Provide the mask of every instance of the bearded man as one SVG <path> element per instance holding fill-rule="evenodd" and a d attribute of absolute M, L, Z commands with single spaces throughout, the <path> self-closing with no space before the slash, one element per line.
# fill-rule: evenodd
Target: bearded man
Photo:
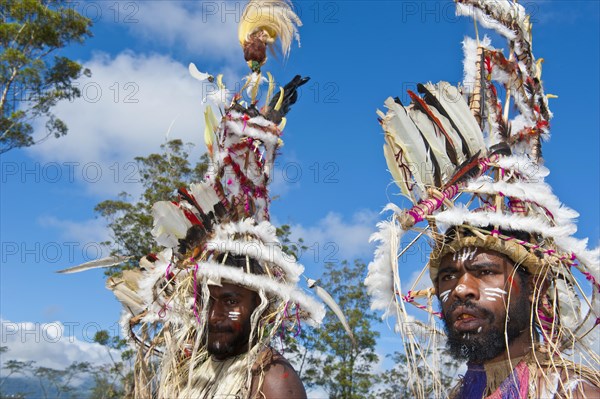
<path fill-rule="evenodd" d="M 230 399 L 282 399 L 307 398 L 304 388 L 294 368 L 270 346 L 274 337 L 300 329 L 300 323 L 319 324 L 324 317 L 325 307 L 297 285 L 305 268 L 283 251 L 276 234 L 276 229 L 270 222 L 268 186 L 271 180 L 274 161 L 283 143 L 281 137 L 286 115 L 298 97 L 297 88 L 309 80 L 298 76 L 275 93 L 275 81 L 269 72 L 269 87 L 264 97 L 258 86 L 266 80 L 261 71 L 267 57 L 258 55 L 255 46 L 248 61 L 251 71 L 246 78 L 246 85 L 230 99 L 221 75 L 215 78 L 190 64 L 190 72 L 194 78 L 215 84 L 218 95 L 206 97 L 213 102 L 205 107 L 205 142 L 211 162 L 203 180 L 178 189 L 176 200 L 156 202 L 152 207 L 153 225 L 152 234 L 161 250 L 142 258 L 138 267 L 107 279 L 107 284 L 124 306 L 121 324 L 138 351 L 133 372 L 135 398 Z M 287 55 L 300 23 L 287 0 L 252 0 L 246 5 L 239 27 L 240 45 L 245 48 L 259 39 L 263 45 L 257 49 L 272 48 L 279 40 L 282 53 Z M 94 261 L 94 266 L 118 264 L 123 258 Z M 87 269 L 86 265 L 65 271 L 70 272 Z"/>
<path fill-rule="evenodd" d="M 242 286 L 237 283 L 224 281 L 208 281 L 209 298 L 207 309 L 206 338 L 206 358 L 195 370 L 188 390 L 180 391 L 179 396 L 197 398 L 218 398 L 237 397 L 242 386 L 247 385 L 248 397 L 253 398 L 278 399 L 276 398 L 306 399 L 306 392 L 298 374 L 286 359 L 270 346 L 258 343 L 256 322 L 263 323 L 267 322 L 268 312 L 274 310 L 263 304 L 266 295 Z M 246 262 L 244 257 L 230 255 L 222 258 L 226 260 L 223 264 L 232 267 L 243 269 Z M 263 273 L 263 268 L 253 259 L 249 259 L 252 274 Z M 248 368 L 249 357 L 253 359 L 253 364 Z M 271 301 L 266 297 L 267 303 Z"/>
<path fill-rule="evenodd" d="M 396 331 L 400 333 L 407 358 L 408 387 L 415 398 L 510 399 L 569 398 L 600 397 L 600 360 L 598 349 L 600 326 L 600 250 L 587 250 L 587 241 L 574 237 L 577 213 L 563 205 L 545 181 L 548 172 L 541 157 L 541 138 L 548 138 L 551 114 L 537 61 L 532 52 L 532 26 L 523 6 L 511 1 L 457 0 L 457 15 L 469 16 L 507 39 L 508 54 L 491 45 L 490 37 L 464 38 L 464 83 L 456 87 L 447 82 L 417 84 L 418 94 L 408 91 L 412 103 L 405 105 L 392 96 L 385 101 L 387 112 L 378 112 L 385 135 L 384 156 L 395 182 L 411 204 L 403 209 L 390 203 L 391 219 L 381 222 L 372 238 L 379 243 L 365 283 L 372 298 L 372 308 L 397 316 Z M 455 388 L 447 387 L 441 378 L 444 340 L 452 357 L 467 361 L 468 369 Z M 408 248 L 417 243 L 426 236 L 431 249 L 425 268 L 407 273 L 399 263 Z M 402 277 L 417 276 L 409 285 L 400 283 Z M 411 310 L 426 311 L 426 316 L 412 314 Z"/>
<path fill-rule="evenodd" d="M 434 284 L 442 312 L 449 352 L 454 358 L 467 361 L 468 371 L 450 394 L 450 398 L 528 398 L 531 391 L 538 398 L 600 398 L 600 388 L 598 372 L 565 360 L 559 365 L 553 364 L 551 355 L 543 350 L 539 343 L 543 333 L 536 328 L 531 310 L 542 308 L 533 304 L 546 298 L 549 282 L 532 266 L 520 251 L 511 251 L 506 248 L 501 252 L 481 246 L 469 245 L 459 247 L 457 243 L 463 241 L 474 244 L 478 242 L 467 231 L 453 230 L 445 236 L 451 239 L 438 259 L 432 259 L 431 266 L 436 270 Z M 502 235 L 515 237 L 524 242 L 529 234 L 523 232 L 502 231 Z"/>

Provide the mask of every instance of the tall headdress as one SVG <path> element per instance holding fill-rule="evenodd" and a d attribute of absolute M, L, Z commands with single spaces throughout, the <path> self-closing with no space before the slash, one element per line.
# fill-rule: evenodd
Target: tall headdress
<path fill-rule="evenodd" d="M 540 140 L 548 138 L 551 114 L 541 80 L 541 60 L 533 57 L 530 19 L 523 7 L 511 1 L 457 0 L 457 14 L 472 17 L 483 26 L 494 30 L 508 40 L 508 54 L 492 46 L 488 37 L 464 40 L 464 83 L 457 88 L 446 82 L 419 84 L 416 93 L 409 91 L 411 103 L 405 107 L 396 97 L 385 100 L 386 112 L 377 111 L 385 134 L 384 154 L 394 181 L 413 204 L 407 210 L 390 203 L 384 210 L 392 212 L 391 218 L 378 224 L 379 231 L 371 237 L 378 245 L 365 282 L 372 297 L 372 307 L 396 317 L 396 331 L 402 335 L 416 397 L 444 396 L 436 370 L 440 346 L 444 333 L 438 328 L 434 288 L 423 288 L 422 276 L 429 275 L 434 282 L 441 257 L 467 246 L 491 249 L 504 254 L 536 276 L 533 317 L 541 336 L 540 348 L 564 360 L 570 353 L 573 358 L 595 369 L 600 365 L 597 349 L 600 317 L 600 285 L 599 250 L 587 250 L 587 241 L 574 238 L 576 212 L 562 205 L 544 180 L 549 171 L 542 165 Z M 398 259 L 421 239 L 428 239 L 432 249 L 429 260 L 412 286 L 401 283 Z M 434 391 L 426 394 L 422 385 L 423 370 L 433 378 Z M 550 284 L 546 295 L 540 298 L 541 285 Z M 514 232 L 526 232 L 526 238 L 518 238 Z M 412 309 L 419 309 L 428 312 L 413 314 Z"/>
<path fill-rule="evenodd" d="M 324 305 L 297 286 L 304 269 L 293 256 L 285 254 L 276 236 L 276 229 L 269 221 L 270 200 L 268 187 L 277 151 L 282 145 L 281 137 L 286 114 L 297 99 L 297 88 L 309 80 L 298 76 L 275 92 L 275 81 L 269 72 L 264 79 L 261 69 L 266 60 L 266 50 L 280 40 L 282 53 L 287 56 L 300 21 L 286 0 L 252 0 L 245 8 L 239 28 L 240 43 L 251 70 L 242 89 L 231 98 L 220 74 L 216 77 L 199 71 L 194 64 L 190 64 L 190 74 L 197 79 L 211 83 L 216 87 L 207 97 L 208 103 L 205 109 L 205 139 L 210 157 L 210 166 L 203 181 L 178 189 L 178 200 L 157 202 L 153 207 L 154 226 L 152 233 L 164 251 L 141 258 L 139 269 L 124 271 L 121 277 L 109 277 L 107 284 L 124 306 L 122 325 L 137 346 L 135 397 L 151 397 L 150 392 L 160 384 L 160 397 L 213 397 L 215 388 L 196 367 L 207 359 L 206 341 L 209 295 L 208 285 L 226 282 L 242 286 L 257 292 L 261 300 L 251 319 L 250 349 L 244 361 L 241 374 L 239 368 L 227 376 L 232 385 L 243 385 L 242 396 L 248 398 L 252 369 L 261 351 L 282 328 L 297 332 L 302 320 L 311 324 L 319 324 L 325 313 Z M 261 106 L 259 86 L 268 80 L 268 89 Z"/>

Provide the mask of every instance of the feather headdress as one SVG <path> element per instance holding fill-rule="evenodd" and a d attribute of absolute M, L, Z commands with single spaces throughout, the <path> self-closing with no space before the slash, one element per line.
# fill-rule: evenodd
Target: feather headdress
<path fill-rule="evenodd" d="M 391 220 L 380 222 L 378 231 L 370 239 L 379 243 L 365 283 L 372 298 L 372 307 L 396 316 L 396 330 L 403 335 L 409 368 L 416 377 L 422 364 L 433 370 L 439 360 L 432 356 L 444 335 L 438 327 L 433 303 L 435 288 L 422 289 L 421 276 L 428 275 L 435 281 L 440 260 L 445 254 L 455 252 L 466 246 L 489 248 L 504 254 L 536 276 L 539 284 L 551 284 L 545 297 L 536 297 L 532 314 L 539 329 L 543 347 L 550 353 L 577 353 L 578 360 L 596 370 L 600 364 L 597 350 L 600 318 L 600 273 L 599 250 L 587 250 L 585 241 L 574 238 L 576 213 L 561 203 L 544 180 L 549 171 L 541 164 L 541 139 L 548 137 L 551 114 L 541 80 L 541 71 L 531 51 L 531 25 L 522 5 L 509 1 L 457 0 L 457 14 L 472 16 L 485 27 L 493 29 L 508 40 L 510 56 L 492 47 L 489 39 L 465 39 L 465 80 L 460 88 L 445 82 L 417 85 L 419 95 L 409 91 L 411 102 L 407 107 L 391 97 L 384 102 L 388 112 L 377 111 L 385 134 L 384 155 L 391 175 L 403 194 L 412 201 L 412 208 L 402 210 L 392 203 L 384 211 L 392 211 Z M 401 283 L 398 259 L 423 236 L 433 243 L 429 261 L 411 287 Z M 448 395 L 438 380 L 432 392 L 426 394 L 422 385 L 415 384 L 415 397 Z M 410 308 L 428 311 L 428 322 L 411 314 Z M 412 230 L 419 234 L 406 246 L 406 233 Z M 415 334 L 408 326 L 416 326 L 425 330 L 427 334 Z M 498 88 L 503 88 L 507 95 L 504 102 L 498 97 Z M 510 232 L 525 232 L 528 239 L 517 238 Z M 518 113 L 513 116 L 508 112 L 512 101 Z"/>
<path fill-rule="evenodd" d="M 242 397 L 248 397 L 249 379 L 259 353 L 281 329 L 296 331 L 300 323 L 319 324 L 326 313 L 323 304 L 297 285 L 304 270 L 294 257 L 285 253 L 269 220 L 270 199 L 268 186 L 277 152 L 282 144 L 281 136 L 286 114 L 298 98 L 297 89 L 309 80 L 298 76 L 274 94 L 275 79 L 267 72 L 268 79 L 262 77 L 260 69 L 267 57 L 255 59 L 257 44 L 272 46 L 278 38 L 286 57 L 300 21 L 286 1 L 251 0 L 246 7 L 240 26 L 240 40 L 247 60 L 255 63 L 244 87 L 231 97 L 222 77 L 200 72 L 193 63 L 188 67 L 193 78 L 215 84 L 215 92 L 206 98 L 204 137 L 210 158 L 210 166 L 204 180 L 179 189 L 176 200 L 157 202 L 152 209 L 154 223 L 152 234 L 164 250 L 140 259 L 140 269 L 124 271 L 122 275 L 109 278 L 106 284 L 124 306 L 122 325 L 137 346 L 135 397 L 152 397 L 158 387 L 158 397 L 201 397 L 208 387 L 206 378 L 195 378 L 195 368 L 209 358 L 206 349 L 206 327 L 209 298 L 209 286 L 226 282 L 242 286 L 257 292 L 261 301 L 252 316 L 246 367 L 235 371 L 246 375 L 236 376 Z M 108 258 L 62 272 L 71 272 L 118 263 L 120 259 Z M 315 286 L 313 281 L 309 287 L 343 318 L 339 309 L 324 290 Z M 269 89 L 261 107 L 258 85 L 268 80 Z M 152 355 L 159 355 L 160 373 L 153 369 Z M 250 101 L 244 101 L 244 92 L 249 95 Z"/>

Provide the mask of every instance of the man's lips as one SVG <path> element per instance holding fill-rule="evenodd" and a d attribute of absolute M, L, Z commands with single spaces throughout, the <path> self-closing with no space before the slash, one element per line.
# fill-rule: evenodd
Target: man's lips
<path fill-rule="evenodd" d="M 482 314 L 475 308 L 469 307 L 459 306 L 451 313 L 452 323 L 453 327 L 458 331 L 463 332 L 477 331 L 486 321 Z"/>

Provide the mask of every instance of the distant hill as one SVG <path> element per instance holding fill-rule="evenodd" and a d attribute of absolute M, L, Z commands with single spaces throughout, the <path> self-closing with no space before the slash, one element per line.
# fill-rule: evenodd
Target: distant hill
<path fill-rule="evenodd" d="M 56 398 L 58 394 L 57 390 L 47 386 L 45 394 L 38 380 L 32 378 L 18 377 L 11 377 L 5 380 L 0 390 L 0 399 L 15 399 L 19 398 L 28 399 L 35 399 Z M 88 378 L 72 392 L 66 393 L 61 393 L 60 398 L 64 398 L 83 399 L 88 397 L 94 384 L 94 381 L 92 377 Z"/>

